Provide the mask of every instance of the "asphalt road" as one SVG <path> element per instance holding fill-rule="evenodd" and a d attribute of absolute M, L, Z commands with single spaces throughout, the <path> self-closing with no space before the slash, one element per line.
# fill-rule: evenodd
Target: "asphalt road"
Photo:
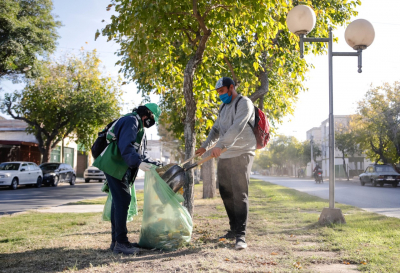
<path fill-rule="evenodd" d="M 335 202 L 356 206 L 365 210 L 381 214 L 392 217 L 400 218 L 400 187 L 394 188 L 390 185 L 386 185 L 383 187 L 373 187 L 370 185 L 361 186 L 358 181 L 346 182 L 348 181 L 336 181 L 335 186 Z M 314 180 L 308 179 L 302 179 L 290 177 L 272 177 L 257 175 L 252 175 L 252 178 L 255 178 L 294 189 L 303 192 L 326 199 L 329 199 L 329 182 L 324 180 L 324 184 L 316 184 Z M 328 200 L 327 202 L 327 208 L 329 205 Z"/>
<path fill-rule="evenodd" d="M 74 186 L 70 186 L 69 183 L 61 183 L 56 187 L 46 187 L 36 188 L 28 186 L 19 186 L 17 190 L 11 190 L 5 187 L 0 187 L 0 214 L 10 214 L 18 212 L 46 207 L 59 206 L 67 203 L 79 201 L 85 199 L 89 199 L 106 196 L 106 194 L 100 191 L 103 184 L 96 181 L 92 181 L 89 183 L 84 183 L 82 179 L 77 178 L 77 182 Z M 144 185 L 144 179 L 136 179 L 135 184 L 136 190 L 143 189 Z"/>

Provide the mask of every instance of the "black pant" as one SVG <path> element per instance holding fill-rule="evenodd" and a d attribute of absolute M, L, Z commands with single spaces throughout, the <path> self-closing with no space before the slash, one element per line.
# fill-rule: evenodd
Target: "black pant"
<path fill-rule="evenodd" d="M 109 187 L 112 196 L 111 219 L 111 227 L 112 241 L 115 242 L 115 241 L 121 244 L 128 243 L 127 230 L 127 226 L 126 224 L 129 206 L 131 201 L 130 186 L 129 180 L 130 181 L 131 172 L 129 171 L 123 178 L 123 180 L 119 180 L 105 173 Z"/>
<path fill-rule="evenodd" d="M 219 159 L 217 172 L 219 185 L 219 190 L 229 219 L 230 229 L 237 234 L 235 236 L 244 236 L 246 232 L 249 206 L 248 199 L 248 188 L 252 163 L 253 165 L 254 156 L 250 154 L 244 154 L 237 157 L 224 159 Z"/>

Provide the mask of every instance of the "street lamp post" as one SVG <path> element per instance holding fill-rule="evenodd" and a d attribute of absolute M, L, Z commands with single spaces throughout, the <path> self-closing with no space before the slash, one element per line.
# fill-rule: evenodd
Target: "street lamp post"
<path fill-rule="evenodd" d="M 375 34 L 372 24 L 366 20 L 362 19 L 355 20 L 346 28 L 345 35 L 345 39 L 349 46 L 353 48 L 357 52 L 332 52 L 333 39 L 331 26 L 329 29 L 329 38 L 307 38 L 304 36 L 313 30 L 316 20 L 315 12 L 309 7 L 304 5 L 298 5 L 289 12 L 286 20 L 289 30 L 300 37 L 300 55 L 303 59 L 303 46 L 304 42 L 324 42 L 328 43 L 329 77 L 329 208 L 324 208 L 318 221 L 323 224 L 330 223 L 345 223 L 345 220 L 340 209 L 335 209 L 334 204 L 335 200 L 334 196 L 335 180 L 334 158 L 335 140 L 334 136 L 335 132 L 334 128 L 333 103 L 333 56 L 358 56 L 358 72 L 361 73 L 362 61 L 362 51 L 372 44 Z"/>
<path fill-rule="evenodd" d="M 314 143 L 313 139 L 313 135 L 312 134 L 310 138 L 311 156 L 311 177 L 313 177 L 314 164 L 313 151 L 313 143 Z"/>

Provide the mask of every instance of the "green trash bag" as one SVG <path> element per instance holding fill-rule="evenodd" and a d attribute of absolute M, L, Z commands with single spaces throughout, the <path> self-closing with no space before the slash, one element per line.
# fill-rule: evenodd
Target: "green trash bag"
<path fill-rule="evenodd" d="M 139 241 L 139 246 L 146 248 L 153 248 L 165 250 L 174 250 L 180 248 L 186 243 L 190 242 L 193 226 L 191 217 L 186 208 L 179 204 L 184 201 L 182 195 L 173 192 L 171 188 L 166 183 L 157 173 L 154 166 L 150 171 L 145 172 L 144 195 L 143 217 Z"/>
<path fill-rule="evenodd" d="M 111 192 L 108 187 L 108 184 L 105 183 L 102 188 L 102 191 L 108 193 L 108 196 L 103 210 L 102 219 L 104 221 L 111 221 L 111 213 L 112 197 Z M 133 220 L 133 216 L 135 216 L 138 214 L 137 207 L 137 202 L 135 189 L 134 184 L 130 187 L 131 195 L 131 202 L 128 210 L 127 221 L 128 222 L 129 222 Z"/>

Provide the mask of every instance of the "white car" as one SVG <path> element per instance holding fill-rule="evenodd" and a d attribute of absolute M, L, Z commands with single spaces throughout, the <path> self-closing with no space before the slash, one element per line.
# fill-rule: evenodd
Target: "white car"
<path fill-rule="evenodd" d="M 84 175 L 85 183 L 89 183 L 91 179 L 92 180 L 97 180 L 100 182 L 101 182 L 106 179 L 104 172 L 100 170 L 97 167 L 91 166 L 84 171 Z"/>
<path fill-rule="evenodd" d="M 18 185 L 23 185 L 32 184 L 39 188 L 41 187 L 42 181 L 43 176 L 42 171 L 35 163 L 31 162 L 25 162 L 22 161 L 18 162 L 5 162 L 0 164 L 0 186 L 8 186 L 15 191 L 18 187 Z"/>

